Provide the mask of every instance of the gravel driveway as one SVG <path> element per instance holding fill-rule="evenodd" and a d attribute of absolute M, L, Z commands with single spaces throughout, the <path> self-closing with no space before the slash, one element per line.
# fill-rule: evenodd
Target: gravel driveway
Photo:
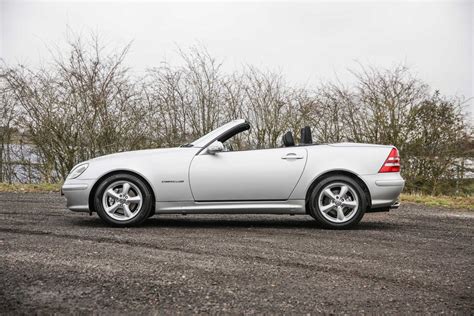
<path fill-rule="evenodd" d="M 474 313 L 474 213 L 431 208 L 409 204 L 389 213 L 367 214 L 356 229 L 345 231 L 332 231 L 319 228 L 310 217 L 300 216 L 224 215 L 154 216 L 143 227 L 122 229 L 105 227 L 97 217 L 66 211 L 63 198 L 56 194 L 0 193 L 0 313 L 87 313 L 92 312 L 165 314 L 214 313 L 367 313 L 458 312 L 468 314 Z"/>

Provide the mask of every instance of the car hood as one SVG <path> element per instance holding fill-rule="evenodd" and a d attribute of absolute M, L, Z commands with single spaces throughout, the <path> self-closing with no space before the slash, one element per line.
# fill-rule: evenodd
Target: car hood
<path fill-rule="evenodd" d="M 184 148 L 176 147 L 174 148 L 149 149 L 132 151 L 122 152 L 106 155 L 97 157 L 90 160 L 89 161 L 89 162 L 93 162 L 105 160 L 116 159 L 127 159 L 131 158 L 148 156 L 150 155 L 165 154 L 185 149 Z"/>

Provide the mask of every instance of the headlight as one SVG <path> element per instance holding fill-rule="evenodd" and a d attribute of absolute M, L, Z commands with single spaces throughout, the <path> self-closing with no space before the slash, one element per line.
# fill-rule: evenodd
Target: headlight
<path fill-rule="evenodd" d="M 73 179 L 78 177 L 88 168 L 89 164 L 87 163 L 83 164 L 81 164 L 77 166 L 74 168 L 73 169 L 68 176 L 67 179 Z"/>

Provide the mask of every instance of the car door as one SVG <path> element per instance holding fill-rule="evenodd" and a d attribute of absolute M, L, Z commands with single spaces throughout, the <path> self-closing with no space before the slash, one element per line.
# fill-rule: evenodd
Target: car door
<path fill-rule="evenodd" d="M 189 176 L 192 193 L 196 201 L 244 201 L 267 200 L 287 200 L 297 183 L 306 164 L 307 152 L 305 148 L 294 147 L 244 151 L 219 152 L 214 154 L 209 154 L 205 150 L 194 157 L 191 163 Z"/>

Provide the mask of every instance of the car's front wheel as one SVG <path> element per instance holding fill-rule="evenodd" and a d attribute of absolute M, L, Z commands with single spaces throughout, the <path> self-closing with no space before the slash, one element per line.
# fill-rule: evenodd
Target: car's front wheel
<path fill-rule="evenodd" d="M 338 229 L 348 228 L 358 223 L 362 218 L 367 207 L 367 202 L 365 192 L 355 180 L 346 176 L 341 175 L 339 176 L 332 176 L 324 179 L 315 186 L 312 191 L 309 198 L 309 210 L 311 215 L 324 227 Z"/>
<path fill-rule="evenodd" d="M 133 226 L 138 225 L 147 219 L 152 211 L 152 192 L 144 182 L 136 176 L 129 174 L 114 174 L 102 181 L 95 192 L 94 199 L 94 207 L 100 218 L 108 224 L 115 226 Z"/>

